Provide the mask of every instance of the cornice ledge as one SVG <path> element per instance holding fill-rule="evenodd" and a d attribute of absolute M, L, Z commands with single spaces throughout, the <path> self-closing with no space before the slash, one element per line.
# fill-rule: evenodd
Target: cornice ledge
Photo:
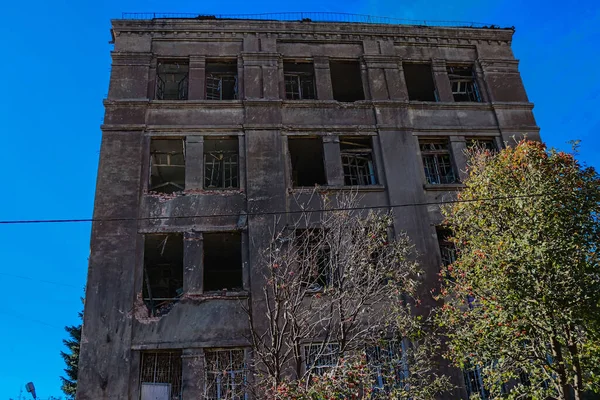
<path fill-rule="evenodd" d="M 233 108 L 243 108 L 244 106 L 242 100 L 183 100 L 179 101 L 175 100 L 150 100 L 149 103 L 150 109 L 193 109 L 197 108 L 210 109 Z"/>
<path fill-rule="evenodd" d="M 144 107 L 149 104 L 150 100 L 146 99 L 103 99 L 103 105 L 108 108 L 109 107 Z"/>
<path fill-rule="evenodd" d="M 158 125 L 154 124 L 152 125 L 147 125 L 145 130 L 148 132 L 203 132 L 208 131 L 213 132 L 217 131 L 222 132 L 234 132 L 243 133 L 243 124 L 205 125 Z"/>
<path fill-rule="evenodd" d="M 103 124 L 99 127 L 103 132 L 112 131 L 142 131 L 146 128 L 146 124 Z"/>
<path fill-rule="evenodd" d="M 530 102 L 492 102 L 492 107 L 495 109 L 520 109 L 533 110 L 534 106 L 534 104 Z"/>
<path fill-rule="evenodd" d="M 290 125 L 288 124 L 282 126 L 281 130 L 292 134 L 295 132 L 351 132 L 365 134 L 371 133 L 375 135 L 377 130 L 375 125 L 302 125 L 294 124 Z"/>
<path fill-rule="evenodd" d="M 474 102 L 426 102 L 410 101 L 408 104 L 409 109 L 414 110 L 430 109 L 455 110 L 483 110 L 492 111 L 492 103 Z"/>

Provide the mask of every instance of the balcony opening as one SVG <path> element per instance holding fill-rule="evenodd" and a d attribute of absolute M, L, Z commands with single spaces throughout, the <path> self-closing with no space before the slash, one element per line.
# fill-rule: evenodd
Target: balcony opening
<path fill-rule="evenodd" d="M 481 100 L 472 67 L 470 66 L 448 66 L 447 71 L 451 86 L 454 100 L 456 102 L 481 102 Z"/>
<path fill-rule="evenodd" d="M 238 174 L 239 170 L 238 143 L 238 138 L 210 138 L 206 137 L 204 141 L 204 189 L 231 189 L 239 187 L 239 179 Z"/>
<path fill-rule="evenodd" d="M 140 379 L 141 389 L 141 400 L 177 400 L 181 399 L 182 383 L 182 355 L 181 351 L 161 351 L 159 352 L 142 352 L 141 357 Z"/>
<path fill-rule="evenodd" d="M 178 139 L 152 139 L 150 144 L 151 162 L 149 191 L 153 192 L 169 194 L 185 190 L 185 167 L 184 140 L 180 138 Z"/>
<path fill-rule="evenodd" d="M 145 236 L 144 251 L 144 265 L 143 278 L 144 282 L 142 294 L 144 301 L 150 310 L 152 316 L 160 315 L 169 311 L 171 307 L 183 294 L 183 235 L 180 233 L 171 233 L 169 234 L 149 234 Z"/>
<path fill-rule="evenodd" d="M 433 102 L 437 101 L 437 97 L 431 66 L 430 64 L 420 63 L 404 63 L 403 68 L 410 102 L 411 101 L 422 101 Z"/>
<path fill-rule="evenodd" d="M 241 239 L 241 233 L 235 233 L 206 233 L 203 235 L 204 263 L 204 291 L 219 291 L 223 290 L 236 291 L 243 291 L 242 264 Z"/>
<path fill-rule="evenodd" d="M 206 100 L 233 100 L 238 99 L 238 87 L 237 64 L 236 60 L 227 62 L 223 61 L 217 62 L 209 62 L 206 63 Z"/>
<path fill-rule="evenodd" d="M 420 140 L 419 143 L 426 179 L 427 183 L 432 185 L 443 184 L 450 184 L 457 183 L 458 181 L 454 171 L 453 164 L 448 141 L 440 139 L 438 140 Z"/>
<path fill-rule="evenodd" d="M 371 138 L 367 137 L 342 137 L 340 140 L 340 146 L 345 185 L 351 186 L 364 185 L 373 185 L 377 184 L 377 179 L 373 159 Z"/>
<path fill-rule="evenodd" d="M 157 81 L 156 94 L 155 98 L 158 100 L 187 100 L 188 96 L 189 66 L 188 61 L 159 61 L 157 67 Z"/>
<path fill-rule="evenodd" d="M 330 67 L 333 96 L 334 99 L 341 102 L 351 102 L 363 100 L 365 99 L 362 82 L 360 65 L 358 61 L 330 61 Z"/>
<path fill-rule="evenodd" d="M 286 99 L 291 100 L 316 99 L 315 92 L 314 68 L 312 63 L 283 62 L 284 70 L 285 87 L 286 95 Z"/>
<path fill-rule="evenodd" d="M 294 187 L 311 187 L 317 185 L 324 185 L 327 183 L 325 174 L 323 148 L 322 138 L 318 137 L 313 138 L 289 138 L 288 145 L 292 168 L 292 183 Z"/>

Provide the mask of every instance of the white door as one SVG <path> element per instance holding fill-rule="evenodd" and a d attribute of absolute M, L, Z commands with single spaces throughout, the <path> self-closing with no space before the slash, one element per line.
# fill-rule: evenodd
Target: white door
<path fill-rule="evenodd" d="M 170 400 L 171 388 L 171 384 L 165 383 L 142 383 L 141 392 L 141 400 Z"/>

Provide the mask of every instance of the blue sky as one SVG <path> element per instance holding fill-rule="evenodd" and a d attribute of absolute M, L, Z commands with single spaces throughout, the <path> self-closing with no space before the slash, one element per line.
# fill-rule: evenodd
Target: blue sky
<path fill-rule="evenodd" d="M 341 12 L 414 19 L 476 21 L 516 27 L 513 45 L 515 56 L 521 60 L 520 71 L 544 140 L 552 146 L 568 149 L 567 140 L 582 139 L 581 159 L 598 168 L 600 163 L 600 112 L 594 112 L 600 91 L 600 54 L 597 41 L 600 28 L 600 5 L 595 1 L 571 1 L 567 7 L 553 7 L 546 1 L 385 0 L 305 1 L 293 4 L 270 0 L 249 3 L 236 0 L 215 3 L 183 1 L 168 5 L 165 1 L 102 0 L 91 2 L 67 0 L 45 1 L 34 0 L 27 2 L 7 2 L 3 8 L 5 17 L 0 27 L 4 57 L 0 67 L 4 95 L 0 99 L 0 121 L 3 142 L 4 188 L 0 197 L 0 220 L 91 217 L 103 112 L 102 101 L 107 92 L 110 67 L 110 18 L 119 18 L 122 12 L 146 12 L 245 13 L 306 11 Z M 5 303 L 0 309 L 0 338 L 4 345 L 0 366 L 0 400 L 16 397 L 26 381 L 34 381 L 40 398 L 61 395 L 59 377 L 64 366 L 59 354 L 65 334 L 63 326 L 76 323 L 87 270 L 90 224 L 0 225 L 0 246 L 3 255 L 0 270 Z"/>

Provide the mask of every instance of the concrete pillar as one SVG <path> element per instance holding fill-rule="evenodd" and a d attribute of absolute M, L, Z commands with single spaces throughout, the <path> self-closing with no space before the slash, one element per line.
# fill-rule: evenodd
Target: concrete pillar
<path fill-rule="evenodd" d="M 390 99 L 392 100 L 409 101 L 408 91 L 401 59 L 397 60 L 396 68 L 389 68 L 385 69 L 386 79 L 388 83 L 388 88 Z"/>
<path fill-rule="evenodd" d="M 315 57 L 314 60 L 315 82 L 317 95 L 317 100 L 333 100 L 333 92 L 332 88 L 331 75 L 328 57 Z"/>
<path fill-rule="evenodd" d="M 454 164 L 455 170 L 458 174 L 457 177 L 459 181 L 463 181 L 467 177 L 466 170 L 467 159 L 466 154 L 466 142 L 464 136 L 450 136 L 449 139 L 450 150 Z"/>
<path fill-rule="evenodd" d="M 184 232 L 184 264 L 183 289 L 185 294 L 199 294 L 203 293 L 203 236 L 201 232 Z"/>
<path fill-rule="evenodd" d="M 203 185 L 204 173 L 203 169 L 204 157 L 204 140 L 203 136 L 193 135 L 186 137 L 185 156 L 185 190 L 199 190 L 203 189 Z"/>
<path fill-rule="evenodd" d="M 205 368 L 204 361 L 204 353 L 202 349 L 192 348 L 188 349 L 184 349 L 182 355 L 182 399 L 198 399 L 202 398 L 204 390 L 204 372 Z"/>
<path fill-rule="evenodd" d="M 474 77 L 482 102 L 489 102 L 489 97 L 485 83 L 485 80 L 483 75 L 483 71 L 479 62 L 476 62 L 473 67 Z"/>
<path fill-rule="evenodd" d="M 324 162 L 327 180 L 327 184 L 330 186 L 344 186 L 344 174 L 341 159 L 341 154 L 339 136 L 323 136 L 323 146 Z"/>
<path fill-rule="evenodd" d="M 438 96 L 438 100 L 441 102 L 455 102 L 452 94 L 452 90 L 447 72 L 445 60 L 441 59 L 432 59 L 432 70 L 435 84 Z"/>
<path fill-rule="evenodd" d="M 204 56 L 190 56 L 189 69 L 189 75 L 188 98 L 190 100 L 201 100 L 205 98 L 205 72 L 206 62 Z"/>

